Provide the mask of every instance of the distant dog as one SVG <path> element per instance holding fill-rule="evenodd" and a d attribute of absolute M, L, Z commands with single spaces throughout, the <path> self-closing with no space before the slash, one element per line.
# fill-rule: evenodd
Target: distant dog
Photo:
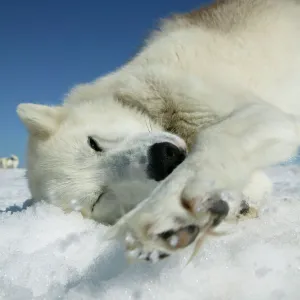
<path fill-rule="evenodd" d="M 12 155 L 9 157 L 0 158 L 0 167 L 4 169 L 11 168 L 17 168 L 19 164 L 19 160 L 17 156 L 16 155 Z"/>

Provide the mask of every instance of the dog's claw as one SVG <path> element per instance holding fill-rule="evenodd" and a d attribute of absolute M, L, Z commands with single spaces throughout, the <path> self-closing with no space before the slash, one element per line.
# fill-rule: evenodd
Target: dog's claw
<path fill-rule="evenodd" d="M 158 250 L 146 250 L 141 247 L 143 246 L 136 241 L 130 246 L 134 247 L 133 245 L 137 246 L 137 248 L 130 249 L 126 247 L 126 254 L 127 258 L 130 262 L 136 260 L 140 260 L 147 261 L 152 263 L 156 263 L 161 260 L 169 256 L 169 254 L 162 252 Z"/>

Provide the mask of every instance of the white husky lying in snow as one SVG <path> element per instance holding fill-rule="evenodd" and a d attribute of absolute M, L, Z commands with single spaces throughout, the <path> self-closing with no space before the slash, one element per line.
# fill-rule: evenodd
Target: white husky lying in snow
<path fill-rule="evenodd" d="M 77 209 L 85 215 L 104 223 L 113 224 L 120 219 L 114 227 L 117 233 L 126 236 L 129 254 L 153 261 L 164 257 L 193 243 L 198 244 L 206 234 L 226 217 L 249 212 L 249 206 L 243 207 L 245 198 L 253 206 L 258 206 L 259 202 L 270 189 L 271 183 L 261 170 L 295 155 L 299 144 L 300 84 L 300 0 L 225 0 L 186 14 L 176 15 L 166 20 L 147 42 L 145 46 L 131 61 L 115 72 L 93 82 L 75 87 L 70 93 L 63 106 L 51 107 L 32 104 L 19 104 L 18 113 L 29 132 L 28 165 L 28 182 L 34 200 L 43 199 L 57 204 L 67 211 Z M 225 192 L 229 190 L 235 191 L 230 197 Z M 190 152 L 185 160 L 186 145 Z"/>
<path fill-rule="evenodd" d="M 17 168 L 19 164 L 19 160 L 17 156 L 15 155 L 11 155 L 10 157 L 6 157 L 0 158 L 0 168 L 5 168 L 3 169 L 12 168 Z"/>

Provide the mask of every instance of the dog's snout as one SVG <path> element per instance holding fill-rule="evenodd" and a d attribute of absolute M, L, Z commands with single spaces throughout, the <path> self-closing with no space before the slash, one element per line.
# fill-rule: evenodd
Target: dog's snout
<path fill-rule="evenodd" d="M 156 143 L 151 146 L 148 153 L 149 163 L 147 172 L 149 177 L 157 181 L 160 181 L 167 177 L 186 157 L 186 153 L 185 149 L 182 149 L 171 143 L 167 142 L 163 142 L 159 143 Z"/>
<path fill-rule="evenodd" d="M 229 206 L 227 202 L 223 200 L 219 200 L 215 202 L 209 210 L 215 217 L 213 224 L 213 226 L 216 226 L 220 224 L 224 218 L 228 215 L 229 211 Z"/>

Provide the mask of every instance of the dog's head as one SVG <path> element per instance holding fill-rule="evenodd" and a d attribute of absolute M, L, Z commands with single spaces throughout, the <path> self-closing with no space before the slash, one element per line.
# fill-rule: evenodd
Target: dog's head
<path fill-rule="evenodd" d="M 37 200 L 45 200 L 58 205 L 67 210 L 77 210 L 104 223 L 113 223 L 126 212 L 131 209 L 139 202 L 146 198 L 158 182 L 170 174 L 176 166 L 182 162 L 186 155 L 186 146 L 184 141 L 177 136 L 163 131 L 158 125 L 152 124 L 148 118 L 135 111 L 112 102 L 98 104 L 86 102 L 82 104 L 52 107 L 34 104 L 19 104 L 17 113 L 29 132 L 29 140 L 27 160 L 27 175 L 32 197 Z"/>
<path fill-rule="evenodd" d="M 16 155 L 12 154 L 9 158 L 10 158 L 10 160 L 14 161 L 18 161 L 18 157 Z"/>

